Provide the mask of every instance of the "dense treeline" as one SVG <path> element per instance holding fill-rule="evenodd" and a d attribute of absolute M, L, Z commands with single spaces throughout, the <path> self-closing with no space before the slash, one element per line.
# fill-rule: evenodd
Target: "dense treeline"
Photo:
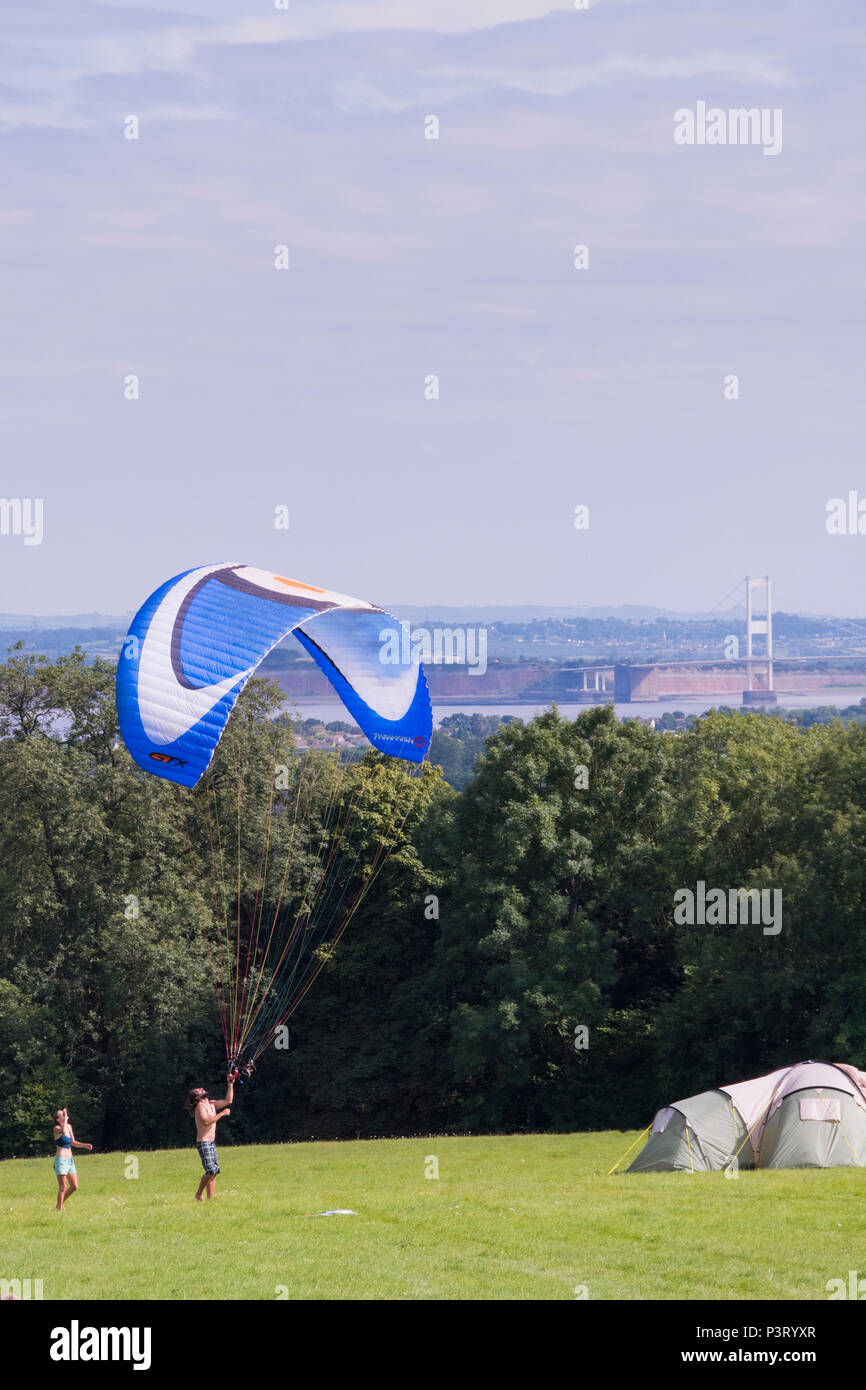
<path fill-rule="evenodd" d="M 866 809 L 866 725 L 837 722 L 806 727 L 767 716 L 713 714 L 676 733 L 660 732 L 596 706 L 570 722 L 552 711 L 526 725 L 516 720 L 497 728 L 460 792 L 430 774 L 357 915 L 290 1023 L 290 1048 L 269 1050 L 252 1084 L 240 1093 L 221 1142 L 531 1128 L 576 1129 L 644 1125 L 662 1102 L 808 1056 L 866 1062 L 866 926 L 863 915 Z M 14 650 L 0 673 L 0 1155 L 49 1152 L 52 1110 L 66 1103 L 78 1131 L 102 1148 L 156 1147 L 190 1141 L 181 1101 L 190 1083 L 220 1084 L 224 1052 L 201 930 L 203 893 L 177 789 L 135 769 L 117 736 L 112 665 L 76 653 L 52 663 Z M 289 756 L 291 727 L 275 716 L 280 693 L 265 682 L 251 682 L 229 726 L 225 755 L 260 772 Z M 709 888 L 782 890 L 783 928 L 771 935 L 759 924 L 679 924 L 675 895 L 701 882 Z M 243 831 L 255 863 L 256 815 Z"/>
<path fill-rule="evenodd" d="M 533 618 L 527 621 L 497 621 L 490 624 L 491 629 L 504 635 L 528 638 L 562 636 L 583 638 L 628 639 L 638 629 L 642 629 L 648 639 L 679 641 L 701 638 L 716 639 L 722 643 L 730 632 L 745 633 L 745 614 L 736 617 L 732 612 L 713 618 L 658 616 L 636 618 L 615 613 L 603 618 L 583 616 Z M 781 638 L 826 638 L 832 621 L 823 618 L 787 613 L 780 610 L 773 613 L 774 633 Z"/>
<path fill-rule="evenodd" d="M 431 739 L 430 759 L 433 764 L 441 767 L 443 775 L 450 785 L 459 791 L 463 791 L 473 775 L 476 762 L 485 750 L 486 740 L 503 726 L 516 720 L 516 716 L 505 716 L 458 712 L 442 718 Z"/>
<path fill-rule="evenodd" d="M 785 719 L 806 728 L 816 724 L 830 724 L 838 720 L 845 724 L 855 722 L 866 723 L 866 697 L 862 697 L 858 704 L 845 707 L 829 706 L 819 706 L 806 709 L 787 709 L 781 706 L 767 708 L 762 711 L 765 717 Z M 682 711 L 666 712 L 655 718 L 655 728 L 666 730 L 690 729 L 701 716 L 692 714 L 687 715 Z M 718 709 L 727 714 L 735 713 L 729 706 L 721 705 Z"/>

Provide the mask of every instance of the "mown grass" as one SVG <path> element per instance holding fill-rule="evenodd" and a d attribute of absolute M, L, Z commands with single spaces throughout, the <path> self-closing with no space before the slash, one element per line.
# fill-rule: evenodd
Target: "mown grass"
<path fill-rule="evenodd" d="M 50 1158 L 0 1162 L 0 1278 L 42 1279 L 45 1299 L 571 1299 L 585 1286 L 590 1299 L 827 1299 L 826 1283 L 855 1269 L 866 1277 L 866 1174 L 857 1169 L 744 1172 L 734 1181 L 719 1174 L 606 1174 L 636 1135 L 606 1134 L 442 1138 L 219 1148 L 223 1172 L 210 1206 L 192 1201 L 201 1171 L 195 1149 L 138 1153 L 139 1178 L 125 1178 L 125 1154 L 76 1155 L 81 1187 L 61 1216 L 53 1210 L 56 1187 Z M 316 1216 L 331 1208 L 352 1208 L 355 1216 Z M 438 1178 L 427 1178 L 431 1156 L 438 1160 Z"/>

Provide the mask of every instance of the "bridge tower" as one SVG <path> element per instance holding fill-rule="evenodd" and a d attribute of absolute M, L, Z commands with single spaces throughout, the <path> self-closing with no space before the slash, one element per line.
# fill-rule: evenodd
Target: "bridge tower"
<path fill-rule="evenodd" d="M 759 704 L 776 703 L 773 676 L 773 644 L 772 621 L 771 584 L 769 576 L 762 578 L 746 577 L 746 660 L 747 688 L 743 693 L 743 704 Z M 764 590 L 764 616 L 756 617 L 753 602 L 754 589 Z M 754 636 L 765 637 L 765 651 L 759 654 L 754 653 Z M 754 663 L 765 667 L 765 671 L 754 672 Z M 756 673 L 760 683 L 762 678 L 766 681 L 755 687 L 754 680 Z"/>

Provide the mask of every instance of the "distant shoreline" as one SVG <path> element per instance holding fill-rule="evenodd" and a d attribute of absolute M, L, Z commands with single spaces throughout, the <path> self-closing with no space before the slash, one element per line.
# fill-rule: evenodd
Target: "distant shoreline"
<path fill-rule="evenodd" d="M 618 719 L 638 718 L 646 722 L 670 712 L 701 716 L 711 709 L 722 707 L 751 712 L 760 707 L 743 705 L 729 697 L 666 697 L 662 699 L 629 703 L 604 700 L 592 703 L 540 698 L 535 700 L 489 697 L 469 700 L 452 697 L 440 699 L 434 695 L 432 699 L 434 727 L 438 727 L 445 718 L 457 714 L 514 717 L 527 721 L 547 711 L 554 705 L 566 718 L 575 719 L 583 711 L 601 706 L 612 706 Z M 782 692 L 777 705 L 763 707 L 764 711 L 791 710 L 802 712 L 828 705 L 840 709 L 857 705 L 866 694 L 863 687 L 827 687 L 799 696 Z M 338 697 L 301 696 L 287 700 L 283 708 L 290 716 L 294 710 L 301 718 L 318 718 L 325 724 L 338 718 L 346 722 L 353 722 Z"/>

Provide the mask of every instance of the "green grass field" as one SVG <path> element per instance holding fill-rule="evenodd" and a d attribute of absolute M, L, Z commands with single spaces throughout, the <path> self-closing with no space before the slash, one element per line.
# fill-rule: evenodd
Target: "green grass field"
<path fill-rule="evenodd" d="M 744 1172 L 734 1181 L 721 1174 L 605 1175 L 636 1135 L 608 1134 L 423 1139 L 219 1148 L 222 1167 L 214 1203 L 198 1205 L 192 1199 L 201 1171 L 195 1149 L 139 1153 L 139 1178 L 126 1179 L 124 1154 L 76 1156 L 81 1187 L 61 1216 L 53 1211 L 56 1185 L 50 1158 L 0 1162 L 0 1278 L 42 1279 L 44 1299 L 574 1299 L 583 1285 L 590 1299 L 827 1299 L 826 1282 L 857 1268 L 866 1277 L 866 1176 L 856 1169 Z M 334 1208 L 353 1208 L 358 1215 L 321 1217 L 313 1214 Z M 430 1155 L 438 1160 L 438 1179 L 424 1177 Z"/>

